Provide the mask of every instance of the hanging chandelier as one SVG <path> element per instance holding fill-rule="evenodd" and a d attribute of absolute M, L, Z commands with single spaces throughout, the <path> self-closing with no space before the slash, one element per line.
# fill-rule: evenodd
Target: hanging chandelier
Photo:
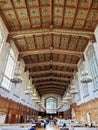
<path fill-rule="evenodd" d="M 25 90 L 25 94 L 28 95 L 32 94 L 33 92 L 32 91 L 28 89 L 29 90 Z"/>
<path fill-rule="evenodd" d="M 40 99 L 36 96 L 37 97 L 32 97 L 32 100 L 38 100 Z"/>
<path fill-rule="evenodd" d="M 14 76 L 11 80 L 11 82 L 16 83 L 14 84 L 21 83 L 23 79 L 22 78 L 19 73 L 17 73 L 15 72 Z"/>
<path fill-rule="evenodd" d="M 82 78 L 80 79 L 81 83 L 87 83 L 92 82 L 92 77 L 90 76 L 89 75 L 87 71 L 83 71 L 82 74 Z"/>
<path fill-rule="evenodd" d="M 61 102 L 66 104 L 68 102 L 66 100 L 62 100 Z"/>
<path fill-rule="evenodd" d="M 29 95 L 33 93 L 32 88 L 32 83 L 30 82 L 32 82 L 30 78 L 27 85 L 27 89 L 25 90 L 25 94 L 28 95 Z"/>
<path fill-rule="evenodd" d="M 67 93 L 65 98 L 63 99 L 66 100 L 71 100 L 72 98 L 69 93 Z"/>
<path fill-rule="evenodd" d="M 41 103 L 41 100 L 35 100 L 36 103 Z"/>
<path fill-rule="evenodd" d="M 33 92 L 33 96 L 36 97 L 37 95 L 36 89 L 34 87 Z"/>
<path fill-rule="evenodd" d="M 70 94 L 77 94 L 78 92 L 78 91 L 74 85 L 71 86 Z"/>
<path fill-rule="evenodd" d="M 16 84 L 22 83 L 23 80 L 21 76 L 20 66 L 20 62 L 19 61 L 17 62 L 18 66 L 15 72 L 14 73 L 14 77 L 10 80 L 13 84 L 14 82 L 16 87 Z"/>
<path fill-rule="evenodd" d="M 85 65 L 86 67 L 85 62 L 85 56 L 84 58 L 82 57 L 81 56 L 81 60 L 83 63 L 83 70 L 81 74 L 82 74 L 82 78 L 80 80 L 81 83 L 86 83 L 86 84 L 90 82 L 92 82 L 92 78 L 93 77 L 89 76 L 88 71 L 86 71 Z M 82 53 L 82 44 L 81 42 L 80 50 Z"/>

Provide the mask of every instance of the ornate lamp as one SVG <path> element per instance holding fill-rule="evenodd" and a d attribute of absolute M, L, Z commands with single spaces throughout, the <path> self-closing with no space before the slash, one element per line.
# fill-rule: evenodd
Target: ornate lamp
<path fill-rule="evenodd" d="M 36 89 L 34 88 L 33 92 L 33 96 L 36 97 L 37 95 Z"/>
<path fill-rule="evenodd" d="M 67 93 L 65 98 L 63 99 L 66 100 L 71 100 L 72 98 L 69 93 Z"/>
<path fill-rule="evenodd" d="M 71 87 L 70 94 L 77 94 L 78 92 L 78 91 L 74 85 L 72 86 Z"/>
<path fill-rule="evenodd" d="M 29 95 L 33 92 L 31 90 L 27 89 L 26 91 L 25 89 L 25 94 L 28 95 Z"/>
<path fill-rule="evenodd" d="M 92 77 L 88 75 L 88 72 L 87 71 L 83 71 L 82 74 L 82 78 L 80 79 L 81 83 L 87 83 L 92 82 Z"/>
<path fill-rule="evenodd" d="M 32 100 L 38 100 L 40 99 L 36 96 L 37 97 L 32 97 Z"/>
<path fill-rule="evenodd" d="M 25 90 L 25 94 L 28 95 L 32 94 L 33 93 L 32 88 L 31 78 L 30 80 L 29 78 L 27 89 Z"/>
<path fill-rule="evenodd" d="M 41 101 L 39 100 L 34 101 L 37 103 L 41 103 Z"/>
<path fill-rule="evenodd" d="M 22 83 L 23 80 L 21 76 L 20 66 L 20 62 L 17 62 L 18 66 L 18 67 L 14 73 L 14 77 L 10 80 L 13 84 L 14 82 L 16 87 L 16 84 L 21 83 Z"/>
<path fill-rule="evenodd" d="M 65 100 L 60 101 L 65 104 L 68 102 Z"/>

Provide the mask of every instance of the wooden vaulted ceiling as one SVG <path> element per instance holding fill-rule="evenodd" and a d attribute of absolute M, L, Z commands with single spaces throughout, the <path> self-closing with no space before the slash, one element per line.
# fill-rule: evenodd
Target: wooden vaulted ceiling
<path fill-rule="evenodd" d="M 71 81 L 74 75 L 77 70 L 77 65 L 81 57 L 83 57 L 83 53 L 87 45 L 90 40 L 94 41 L 94 31 L 98 22 L 98 0 L 6 0 L 6 4 L 2 4 L 0 7 L 0 14 L 9 31 L 9 35 L 8 40 L 13 40 L 15 43 L 20 53 L 20 56 L 23 57 L 24 61 L 26 65 L 26 70 L 29 70 L 30 74 L 36 87 L 40 95 L 50 93 L 54 93 L 58 94 L 63 95 Z"/>

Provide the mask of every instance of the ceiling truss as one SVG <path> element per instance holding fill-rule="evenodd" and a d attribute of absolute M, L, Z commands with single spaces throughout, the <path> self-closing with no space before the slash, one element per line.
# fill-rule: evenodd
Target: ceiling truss
<path fill-rule="evenodd" d="M 94 31 L 98 23 L 98 0 L 73 0 L 75 1 L 69 0 L 9 0 L 4 4 L 0 3 L 0 14 L 7 28 L 9 33 L 8 38 L 8 42 L 12 43 L 14 42 L 19 51 L 19 58 L 23 58 L 25 65 L 25 70 L 28 70 L 30 74 L 29 76 L 32 77 L 33 82 L 37 88 L 40 95 L 51 93 L 58 94 L 62 96 L 66 90 L 62 91 L 63 87 L 67 88 L 73 79 L 73 75 L 74 76 L 78 69 L 78 64 L 81 58 L 84 58 L 84 52 L 89 42 L 95 42 L 95 38 Z M 50 87 L 44 88 L 48 85 L 52 87 L 50 91 Z M 55 87 L 55 91 L 53 90 Z"/>

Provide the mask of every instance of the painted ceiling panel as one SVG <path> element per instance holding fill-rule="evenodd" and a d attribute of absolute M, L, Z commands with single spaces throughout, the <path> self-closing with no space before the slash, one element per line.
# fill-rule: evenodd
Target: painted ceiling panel
<path fill-rule="evenodd" d="M 52 86 L 54 85 L 58 87 L 58 86 L 62 85 L 68 88 L 68 86 L 71 82 L 74 74 L 77 70 L 77 66 L 80 59 L 83 58 L 83 53 L 89 41 L 95 40 L 94 35 L 94 31 L 98 23 L 98 0 L 7 0 L 7 3 L 0 6 L 0 14 L 9 32 L 8 41 L 13 40 L 18 48 L 20 55 L 23 59 L 25 63 L 26 70 L 30 71 L 30 76 L 32 77 L 33 81 L 38 88 L 42 83 L 44 91 L 37 89 L 40 95 L 50 92 L 56 93 L 57 92 L 49 89 L 44 87 L 49 84 Z M 63 92 L 59 89 L 60 94 L 64 94 L 64 90 Z M 63 79 L 65 78 L 69 78 L 69 81 Z"/>

